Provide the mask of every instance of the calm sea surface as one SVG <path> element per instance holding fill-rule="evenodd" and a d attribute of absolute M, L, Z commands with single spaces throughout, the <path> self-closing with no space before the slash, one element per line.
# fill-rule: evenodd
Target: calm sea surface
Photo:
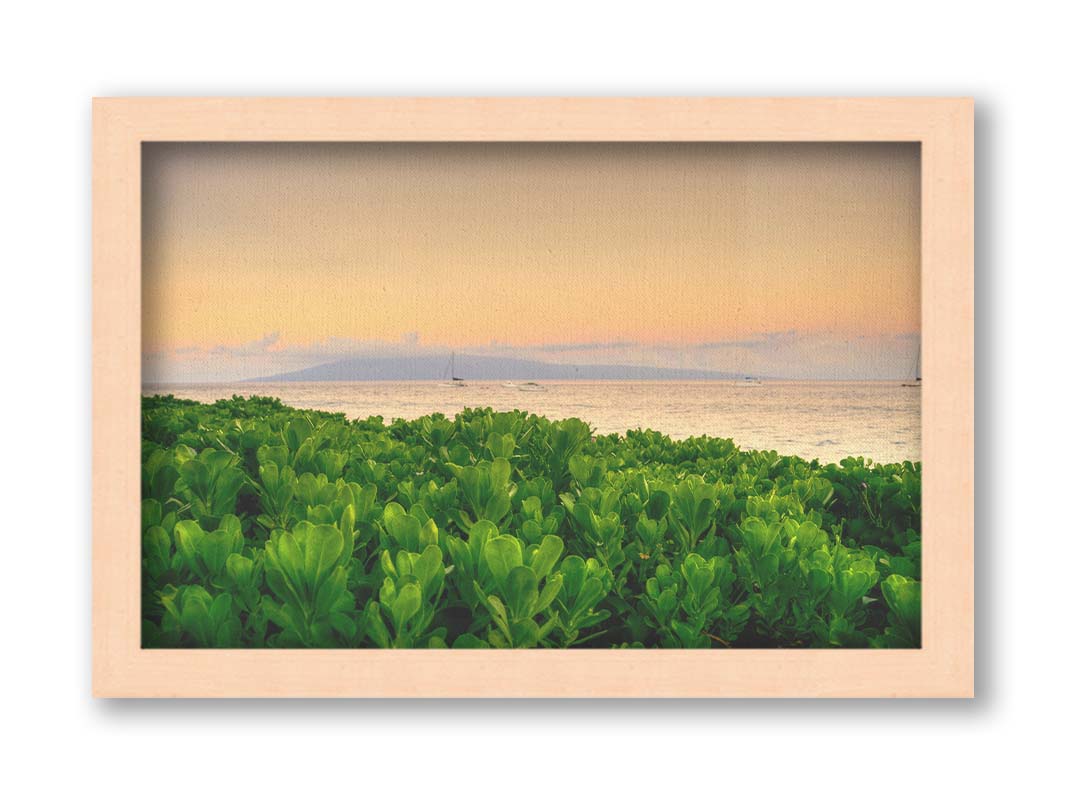
<path fill-rule="evenodd" d="M 466 406 L 489 406 L 498 411 L 521 409 L 553 419 L 581 417 L 600 433 L 622 433 L 635 428 L 651 428 L 675 438 L 705 434 L 730 438 L 741 448 L 776 451 L 828 463 L 856 454 L 883 463 L 920 460 L 920 388 L 903 387 L 899 381 L 847 383 L 776 381 L 741 387 L 731 382 L 604 381 L 585 383 L 565 381 L 541 383 L 545 391 L 523 391 L 495 382 L 470 382 L 459 388 L 432 382 L 403 381 L 387 383 L 234 383 L 145 385 L 144 395 L 166 394 L 206 402 L 242 395 L 268 395 L 297 408 L 343 413 L 351 419 L 382 415 L 387 423 L 396 418 L 410 419 L 438 412 L 454 416 Z"/>
<path fill-rule="evenodd" d="M 580 417 L 601 433 L 621 433 L 634 428 L 652 428 L 677 439 L 703 434 L 732 439 L 743 449 L 776 449 L 779 453 L 835 462 L 847 456 L 862 456 L 886 463 L 920 459 L 920 389 L 901 386 L 900 382 L 765 382 L 752 386 L 738 386 L 731 382 L 543 382 L 544 392 L 526 392 L 494 382 L 470 382 L 460 389 L 434 382 L 352 382 L 195 384 L 145 385 L 144 394 L 164 393 L 205 402 L 249 394 L 273 396 L 294 407 L 343 413 L 351 419 L 382 415 L 387 423 L 396 418 L 411 419 L 438 411 L 453 416 L 465 407 L 487 406 L 497 410 L 521 409 L 554 419 Z"/>

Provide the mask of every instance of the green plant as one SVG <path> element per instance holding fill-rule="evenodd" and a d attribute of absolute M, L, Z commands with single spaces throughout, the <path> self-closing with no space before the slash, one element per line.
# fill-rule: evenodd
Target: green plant
<path fill-rule="evenodd" d="M 581 643 L 595 637 L 596 633 L 581 639 L 583 631 L 594 628 L 610 617 L 611 611 L 597 608 L 611 590 L 614 582 L 611 571 L 594 559 L 584 560 L 573 554 L 563 559 L 560 568 L 562 583 L 556 604 L 559 613 L 557 619 L 561 645 L 565 647 Z"/>
<path fill-rule="evenodd" d="M 174 534 L 177 551 L 181 558 L 181 565 L 186 572 L 203 581 L 210 581 L 222 573 L 228 557 L 232 554 L 240 552 L 244 544 L 240 521 L 236 516 L 230 514 L 221 518 L 216 529 L 212 531 L 204 531 L 198 522 L 191 520 L 183 520 L 174 524 Z"/>
<path fill-rule="evenodd" d="M 458 511 L 458 521 L 467 529 L 477 521 L 490 521 L 499 526 L 509 514 L 511 507 L 511 497 L 516 487 L 510 480 L 511 466 L 505 458 L 497 457 L 490 465 L 482 462 L 476 465 L 460 467 L 451 465 L 459 483 L 466 506 Z"/>
<path fill-rule="evenodd" d="M 444 572 L 442 550 L 435 544 L 430 544 L 420 553 L 414 554 L 402 549 L 394 566 L 387 550 L 383 555 L 383 569 L 386 574 L 379 593 L 380 605 L 371 601 L 365 612 L 367 631 L 374 642 L 381 648 L 408 648 L 418 646 L 445 647 L 444 628 L 429 631 L 435 617 L 438 603 L 444 584 Z M 383 609 L 391 625 L 388 629 L 382 618 Z"/>
<path fill-rule="evenodd" d="M 237 397 L 208 405 L 167 397 L 145 397 L 142 408 L 142 615 L 145 647 L 917 647 L 921 645 L 921 464 L 877 464 L 856 458 L 829 465 L 775 453 L 739 450 L 730 440 L 708 437 L 674 440 L 649 429 L 596 437 L 580 419 L 553 421 L 523 412 L 468 408 L 450 420 L 439 414 L 414 420 L 346 419 L 338 414 L 293 410 L 273 398 Z"/>
<path fill-rule="evenodd" d="M 214 527 L 213 523 L 223 516 L 235 513 L 237 496 L 246 479 L 245 473 L 237 467 L 238 459 L 234 454 L 206 447 L 193 457 L 182 462 L 178 468 L 179 476 L 174 488 L 179 497 L 189 504 L 194 517 Z"/>
<path fill-rule="evenodd" d="M 907 577 L 896 575 L 890 575 L 881 583 L 881 590 L 890 611 L 889 623 L 884 636 L 878 640 L 879 646 L 892 647 L 921 647 L 921 588 L 919 582 Z"/>
<path fill-rule="evenodd" d="M 732 604 L 729 599 L 735 578 L 729 560 L 723 557 L 714 557 L 708 560 L 695 553 L 689 553 L 678 568 L 673 569 L 665 564 L 658 566 L 655 577 L 648 580 L 641 601 L 661 632 L 665 644 L 687 648 L 706 648 L 716 644 L 728 646 L 738 635 L 748 619 L 749 609 L 745 603 Z"/>
<path fill-rule="evenodd" d="M 495 627 L 488 635 L 488 642 L 495 647 L 511 647 L 522 648 L 535 646 L 545 638 L 556 623 L 555 615 L 537 620 L 538 616 L 547 611 L 561 589 L 563 578 L 559 572 L 549 575 L 563 550 L 562 540 L 554 536 L 546 536 L 539 546 L 529 548 L 525 558 L 521 542 L 511 535 L 500 535 L 485 542 L 484 554 L 496 593 L 488 594 L 476 581 L 473 589 L 486 608 Z"/>
<path fill-rule="evenodd" d="M 282 603 L 266 597 L 263 604 L 267 614 L 281 629 L 277 643 L 325 646 L 336 643 L 338 636 L 351 638 L 355 633 L 353 596 L 346 590 L 348 574 L 346 567 L 352 553 L 352 534 L 345 535 L 335 526 L 300 522 L 289 532 L 283 532 L 266 543 L 266 582 Z"/>
<path fill-rule="evenodd" d="M 220 648 L 235 647 L 238 643 L 241 630 L 239 619 L 234 613 L 232 597 L 224 592 L 213 597 L 204 587 L 194 585 L 178 587 L 168 586 L 160 591 L 160 598 L 164 611 L 161 640 L 166 645 L 185 645 L 195 647 Z"/>

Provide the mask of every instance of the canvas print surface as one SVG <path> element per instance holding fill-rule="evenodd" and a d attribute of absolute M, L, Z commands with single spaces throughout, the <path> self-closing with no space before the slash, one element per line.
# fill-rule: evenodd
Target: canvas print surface
<path fill-rule="evenodd" d="M 920 282 L 920 151 L 914 143 L 146 143 L 143 147 L 142 645 L 157 648 L 913 648 L 921 645 Z"/>

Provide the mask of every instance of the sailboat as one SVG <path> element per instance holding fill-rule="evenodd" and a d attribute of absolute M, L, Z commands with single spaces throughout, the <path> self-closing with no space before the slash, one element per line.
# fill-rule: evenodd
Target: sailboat
<path fill-rule="evenodd" d="M 914 382 L 901 383 L 901 386 L 912 388 L 921 387 L 921 341 L 918 349 L 915 364 L 915 378 Z"/>
<path fill-rule="evenodd" d="M 449 381 L 439 385 L 455 388 L 459 388 L 467 386 L 464 379 L 455 375 L 455 352 L 452 351 L 450 358 L 448 369 L 445 376 Z"/>
<path fill-rule="evenodd" d="M 736 388 L 753 388 L 762 386 L 760 379 L 749 375 L 745 375 L 741 378 L 735 377 L 732 386 Z M 737 347 L 737 353 L 735 361 L 735 375 L 741 371 L 743 350 Z M 739 324 L 741 312 L 741 307 L 739 304 L 734 317 L 734 325 L 736 329 Z"/>

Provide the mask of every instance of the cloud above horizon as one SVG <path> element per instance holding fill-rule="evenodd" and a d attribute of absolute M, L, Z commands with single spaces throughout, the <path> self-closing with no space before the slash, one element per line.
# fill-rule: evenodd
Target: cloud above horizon
<path fill-rule="evenodd" d="M 555 342 L 526 346 L 492 343 L 485 346 L 463 348 L 457 355 L 497 356 L 557 364 L 602 365 L 629 365 L 701 370 L 787 379 L 888 380 L 912 377 L 919 346 L 919 334 L 860 336 L 845 340 L 831 333 L 799 333 L 793 330 L 772 332 L 736 340 L 709 341 L 692 344 L 648 344 L 632 341 L 588 342 Z M 357 357 L 398 359 L 419 357 L 440 358 L 443 367 L 450 355 L 446 348 L 422 345 L 416 331 L 395 342 L 330 338 L 308 344 L 287 344 L 277 331 L 255 340 L 231 346 L 173 348 L 145 353 L 141 364 L 144 384 L 234 382 L 283 373 Z"/>

